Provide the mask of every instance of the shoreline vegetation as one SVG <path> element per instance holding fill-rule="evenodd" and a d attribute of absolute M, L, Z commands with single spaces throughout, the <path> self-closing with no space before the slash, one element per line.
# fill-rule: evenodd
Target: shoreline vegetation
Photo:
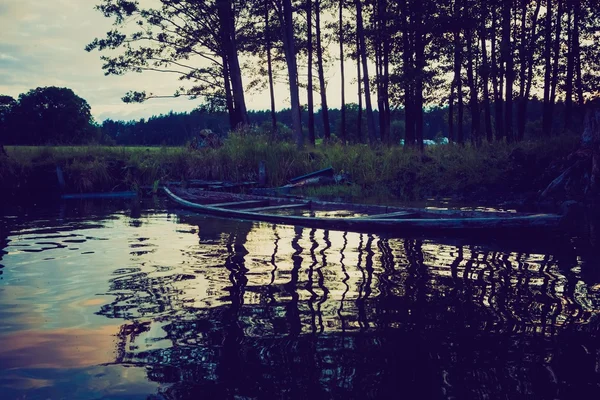
<path fill-rule="evenodd" d="M 161 182 L 200 179 L 240 182 L 258 180 L 258 164 L 264 160 L 267 173 L 266 186 L 273 187 L 286 184 L 293 177 L 331 166 L 338 172 L 349 174 L 351 183 L 302 189 L 298 194 L 322 198 L 342 198 L 346 200 L 369 197 L 389 201 L 419 201 L 444 198 L 458 201 L 500 204 L 505 202 L 525 204 L 532 199 L 554 179 L 568 156 L 579 146 L 580 137 L 573 135 L 513 143 L 499 142 L 460 146 L 451 144 L 428 146 L 423 153 L 398 146 L 375 147 L 359 144 L 343 146 L 337 143 L 323 144 L 298 150 L 293 142 L 273 142 L 268 134 L 242 131 L 230 133 L 220 148 L 202 148 L 195 150 L 185 147 L 69 146 L 5 146 L 8 157 L 0 155 L 0 183 L 4 200 L 21 198 L 37 194 L 60 193 L 56 170 L 59 166 L 63 173 L 66 186 L 63 190 L 68 193 L 108 192 L 126 190 L 139 190 L 144 187 L 157 187 Z"/>

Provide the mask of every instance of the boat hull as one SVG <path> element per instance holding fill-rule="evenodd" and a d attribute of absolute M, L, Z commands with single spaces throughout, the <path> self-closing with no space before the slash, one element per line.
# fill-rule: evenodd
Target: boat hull
<path fill-rule="evenodd" d="M 222 217 L 307 227 L 312 228 L 371 233 L 380 232 L 391 233 L 399 235 L 429 233 L 457 235 L 466 234 L 519 235 L 546 235 L 560 232 L 562 217 L 558 215 L 514 215 L 500 216 L 496 213 L 489 217 L 484 217 L 481 212 L 475 213 L 473 218 L 466 217 L 466 212 L 462 211 L 459 217 L 444 217 L 443 214 L 435 218 L 396 218 L 318 217 L 279 215 L 232 209 L 228 209 L 195 203 L 178 196 L 167 188 L 163 189 L 170 199 L 181 206 L 200 213 Z"/>

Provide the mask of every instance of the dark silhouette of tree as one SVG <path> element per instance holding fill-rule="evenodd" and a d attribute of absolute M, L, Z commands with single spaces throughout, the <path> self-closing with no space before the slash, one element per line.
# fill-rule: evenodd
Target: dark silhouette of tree
<path fill-rule="evenodd" d="M 298 70 L 296 56 L 296 40 L 294 36 L 294 23 L 292 3 L 291 0 L 275 0 L 277 7 L 277 12 L 280 22 L 282 32 L 284 52 L 287 66 L 292 114 L 292 127 L 298 148 L 303 147 L 304 143 L 301 121 L 301 113 L 299 95 Z"/>
<path fill-rule="evenodd" d="M 519 95 L 518 111 L 517 116 L 517 140 L 524 140 L 526 117 L 526 112 L 532 84 L 533 74 L 533 67 L 536 62 L 535 57 L 536 40 L 538 35 L 537 26 L 538 28 L 538 19 L 542 2 L 541 0 L 536 0 L 535 5 L 535 10 L 532 15 L 528 18 L 528 1 L 522 0 L 521 9 L 521 32 L 520 55 Z M 528 27 L 528 19 L 532 21 Z"/>
<path fill-rule="evenodd" d="M 279 23 L 272 0 L 253 0 L 248 3 L 248 15 L 251 20 L 243 31 L 238 33 L 238 41 L 246 54 L 250 54 L 259 59 L 247 60 L 243 65 L 244 77 L 248 82 L 245 90 L 259 92 L 268 91 L 270 100 L 271 122 L 270 128 L 273 138 L 277 138 L 278 129 L 276 97 L 275 92 L 275 84 L 280 74 L 284 64 L 284 58 Z"/>
<path fill-rule="evenodd" d="M 560 48 L 562 40 L 561 35 L 563 22 L 564 6 L 564 0 L 558 0 L 557 5 L 556 22 L 555 26 L 556 31 L 553 46 L 553 50 L 554 58 L 552 70 L 552 76 L 550 92 L 550 98 L 548 110 L 549 118 L 553 118 L 554 107 L 555 105 L 557 93 L 559 77 L 559 67 L 561 56 Z M 547 134 L 551 134 L 551 130 L 549 130 Z"/>
<path fill-rule="evenodd" d="M 489 83 L 490 69 L 488 60 L 487 37 L 487 24 L 489 13 L 488 4 L 488 0 L 482 0 L 479 18 L 479 31 L 481 44 L 481 57 L 482 61 L 481 70 L 481 75 L 483 91 L 484 124 L 485 136 L 488 142 L 492 142 L 493 140 L 492 122 L 491 107 L 489 89 Z"/>
<path fill-rule="evenodd" d="M 497 140 L 502 140 L 504 136 L 504 103 L 502 87 L 503 87 L 504 78 L 502 72 L 502 60 L 499 56 L 499 52 L 498 48 L 499 44 L 499 31 L 500 21 L 499 16 L 500 14 L 497 6 L 497 2 L 494 2 L 492 9 L 491 38 L 491 67 L 494 102 L 495 124 L 495 136 Z"/>
<path fill-rule="evenodd" d="M 96 38 L 86 47 L 86 51 L 99 50 L 120 50 L 120 54 L 113 56 L 103 56 L 105 75 L 120 75 L 130 71 L 136 72 L 153 71 L 176 74 L 182 82 L 191 82 L 191 86 L 178 88 L 172 96 L 142 92 L 128 92 L 123 101 L 141 101 L 156 97 L 188 96 L 192 98 L 202 97 L 209 101 L 221 103 L 229 111 L 231 127 L 248 123 L 237 40 L 241 12 L 245 9 L 235 0 L 213 0 L 205 1 L 183 0 L 160 0 L 160 8 L 145 8 L 136 1 L 122 0 L 103 0 L 96 8 L 107 17 L 113 19 L 115 28 L 102 39 Z M 133 22 L 139 27 L 134 32 L 129 29 Z"/>
<path fill-rule="evenodd" d="M 400 115 L 404 119 L 402 129 L 406 147 L 415 146 L 423 150 L 423 140 L 431 134 L 429 110 L 439 106 L 447 119 L 440 133 L 458 143 L 500 140 L 523 140 L 543 132 L 578 131 L 582 122 L 581 109 L 587 99 L 596 96 L 600 78 L 600 50 L 596 44 L 600 13 L 597 0 L 428 0 L 424 1 L 410 0 L 213 0 L 201 2 L 190 0 L 157 0 L 160 6 L 155 9 L 143 8 L 138 2 L 125 0 L 102 0 L 97 9 L 115 20 L 116 28 L 103 39 L 94 40 L 87 49 L 114 49 L 122 51 L 116 56 L 103 56 L 108 74 L 152 70 L 178 73 L 190 86 L 176 90 L 175 95 L 201 96 L 214 109 L 228 109 L 231 127 L 247 120 L 243 91 L 268 86 L 271 102 L 271 131 L 276 131 L 278 122 L 291 124 L 297 145 L 303 146 L 302 122 L 308 123 L 308 142 L 312 145 L 318 137 L 329 139 L 333 126 L 342 140 L 363 141 L 363 93 L 368 139 L 371 144 L 392 142 L 392 130 L 399 132 Z M 342 85 L 341 118 L 339 124 L 328 105 L 326 72 L 332 40 L 338 44 Z M 350 117 L 343 88 L 349 78 L 342 64 L 347 59 L 355 59 L 358 88 L 357 125 L 350 127 Z M 285 61 L 291 111 L 276 113 L 274 84 Z M 308 112 L 300 110 L 300 86 L 308 91 Z M 155 95 L 132 91 L 125 99 L 133 101 L 145 100 Z M 138 31 L 121 32 L 126 20 L 139 23 Z M 320 95 L 321 111 L 314 111 L 314 90 Z M 242 76 L 254 77 L 246 88 L 242 83 Z M 537 98 L 543 98 L 542 114 L 538 115 Z M 378 102 L 373 110 L 371 92 Z"/>
<path fill-rule="evenodd" d="M 362 101 L 363 95 L 362 88 L 363 80 L 361 74 L 361 57 L 360 50 L 361 46 L 360 41 L 360 36 L 357 28 L 356 33 L 356 54 L 357 76 L 357 83 L 358 91 L 357 95 L 358 99 L 357 129 L 357 138 L 359 143 L 363 142 L 362 116 L 363 110 L 363 105 Z"/>
<path fill-rule="evenodd" d="M 308 33 L 307 38 L 307 53 L 308 57 L 307 68 L 307 89 L 308 123 L 308 137 L 309 145 L 315 147 L 315 132 L 314 109 L 313 82 L 313 36 L 312 34 L 313 30 L 312 26 L 313 16 L 313 0 L 307 0 L 306 8 L 307 28 Z"/>
<path fill-rule="evenodd" d="M 356 8 L 357 31 L 359 46 L 358 53 L 362 66 L 362 74 L 367 116 L 367 122 L 369 141 L 372 145 L 376 142 L 378 137 L 375 125 L 375 121 L 371 101 L 371 94 L 369 77 L 367 52 L 364 28 L 362 2 L 361 0 L 355 0 Z"/>
<path fill-rule="evenodd" d="M 343 144 L 346 144 L 347 140 L 346 129 L 346 116 L 345 93 L 345 84 L 344 53 L 344 22 L 343 18 L 344 4 L 344 0 L 339 0 L 338 13 L 339 11 L 338 29 L 339 27 L 338 39 L 339 43 L 340 63 L 341 91 L 341 113 L 340 136 Z"/>
<path fill-rule="evenodd" d="M 8 142 L 12 144 L 41 145 L 50 144 L 78 144 L 87 143 L 98 138 L 98 131 L 94 124 L 89 104 L 83 99 L 74 94 L 71 89 L 54 87 L 40 87 L 20 95 L 16 103 L 9 102 L 8 110 L 11 114 L 3 117 L 11 120 L 10 127 L 11 131 L 8 135 Z"/>
<path fill-rule="evenodd" d="M 392 29 L 390 19 L 391 14 L 387 0 L 377 0 L 374 9 L 373 17 L 374 23 L 372 38 L 374 50 L 377 100 L 379 113 L 379 122 L 381 138 L 382 142 L 389 144 L 390 120 L 389 83 L 391 41 L 390 34 Z"/>
<path fill-rule="evenodd" d="M 543 99 L 544 103 L 543 126 L 543 132 L 547 135 L 551 135 L 551 123 L 552 118 L 550 104 L 550 96 L 552 72 L 552 30 L 553 8 L 553 0 L 546 0 L 546 14 L 544 22 L 544 90 Z"/>
<path fill-rule="evenodd" d="M 315 0 L 315 22 L 316 34 L 317 56 L 317 63 L 320 95 L 321 99 L 321 110 L 323 118 L 324 134 L 324 139 L 328 141 L 331 135 L 331 131 L 329 119 L 329 111 L 327 101 L 326 84 L 323 64 L 324 60 L 321 29 L 321 0 Z"/>
<path fill-rule="evenodd" d="M 506 84 L 505 89 L 505 109 L 504 120 L 505 136 L 508 141 L 513 141 L 513 91 L 514 73 L 513 44 L 511 37 L 512 27 L 511 23 L 512 11 L 512 1 L 504 1 L 502 8 L 502 39 L 501 48 L 502 60 L 505 70 L 505 80 Z"/>
<path fill-rule="evenodd" d="M 271 119 L 273 134 L 276 135 L 277 131 L 277 124 L 275 99 L 274 82 L 272 60 L 272 41 L 273 33 L 270 27 L 270 2 L 265 0 L 264 9 L 265 26 L 264 30 L 265 34 L 266 51 L 267 57 L 267 69 L 269 85 L 270 102 L 271 110 Z"/>
<path fill-rule="evenodd" d="M 454 77 L 457 94 L 458 119 L 457 122 L 457 134 L 456 141 L 461 144 L 464 143 L 463 123 L 464 119 L 464 111 L 462 78 L 462 56 L 463 46 L 461 38 L 461 29 L 459 25 L 462 18 L 463 9 L 462 6 L 462 0 L 455 0 L 454 7 L 454 16 L 456 25 L 453 32 L 454 38 Z"/>

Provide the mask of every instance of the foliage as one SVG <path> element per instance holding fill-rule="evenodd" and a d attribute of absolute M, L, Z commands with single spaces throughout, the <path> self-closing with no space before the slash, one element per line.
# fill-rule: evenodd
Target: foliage
<path fill-rule="evenodd" d="M 7 96 L 1 96 L 0 101 L 0 132 L 4 137 L 3 141 L 7 144 L 39 145 L 44 144 L 75 144 L 86 143 L 100 138 L 100 132 L 93 120 L 89 104 L 83 99 L 76 95 L 69 88 L 47 87 L 38 87 L 20 95 L 17 101 Z"/>
<path fill-rule="evenodd" d="M 329 54 L 335 41 L 340 41 L 340 59 L 355 60 L 362 54 L 370 66 L 370 79 L 358 83 L 365 98 L 376 97 L 378 113 L 366 112 L 369 124 L 358 120 L 357 106 L 349 104 L 346 124 L 349 141 L 360 142 L 369 136 L 374 145 L 379 141 L 396 143 L 402 135 L 408 144 L 417 144 L 442 134 L 459 143 L 494 139 L 523 140 L 531 130 L 546 135 L 578 130 L 582 115 L 579 111 L 585 100 L 596 96 L 600 72 L 600 53 L 596 44 L 600 13 L 597 0 L 533 0 L 511 1 L 489 0 L 407 0 L 403 1 L 247 0 L 157 0 L 151 3 L 125 0 L 97 0 L 97 9 L 113 21 L 114 28 L 102 38 L 94 39 L 85 49 L 102 51 L 105 73 L 121 75 L 127 72 L 160 71 L 180 76 L 181 87 L 173 89 L 173 96 L 201 97 L 214 108 L 229 113 L 221 125 L 223 133 L 241 123 L 263 124 L 264 118 L 247 118 L 244 92 L 267 88 L 270 80 L 292 82 L 289 98 L 297 104 L 298 88 L 309 88 L 307 70 L 318 69 L 321 104 L 327 104 L 322 65 L 330 69 L 337 63 L 338 54 Z M 341 120 L 328 117 L 326 105 L 315 122 L 317 137 L 327 136 L 332 128 L 341 137 Z M 163 95 L 141 92 L 128 92 L 124 101 L 141 101 Z M 160 140 L 129 141 L 121 143 L 182 144 L 185 140 L 173 140 L 165 136 Z M 288 126 L 293 125 L 291 116 L 297 117 L 296 111 L 282 110 L 276 118 Z M 543 116 L 531 118 L 529 109 L 543 103 Z M 445 123 L 430 124 L 428 116 L 445 114 Z M 314 65 L 308 65 L 308 48 L 314 48 L 317 55 Z M 318 39 L 308 41 L 308 25 L 315 28 Z M 302 143 L 302 130 L 296 120 L 295 132 Z M 448 118 L 447 107 L 451 102 L 454 116 Z M 271 100 L 275 105 L 281 97 L 273 92 Z M 309 5 L 315 16 L 306 21 Z M 346 94 L 346 100 L 356 101 L 355 94 Z M 373 93 L 365 93 L 367 84 L 372 85 Z M 305 127 L 308 122 L 306 112 L 301 116 Z M 244 56 L 245 64 L 240 67 L 238 56 Z M 531 123 L 542 119 L 541 128 Z M 563 102 L 564 112 L 554 105 Z M 364 35 L 360 35 L 359 25 L 364 25 Z M 360 126 L 363 138 L 357 137 Z"/>
<path fill-rule="evenodd" d="M 142 102 L 150 98 L 187 96 L 191 98 L 202 97 L 204 101 L 221 110 L 228 110 L 233 126 L 247 122 L 246 111 L 236 37 L 236 25 L 247 24 L 247 20 L 240 21 L 240 15 L 248 11 L 246 1 L 230 0 L 161 0 L 154 3 L 118 0 L 101 0 L 96 7 L 105 17 L 112 19 L 114 28 L 103 38 L 97 38 L 85 47 L 86 51 L 98 50 L 109 54 L 101 56 L 105 75 L 122 75 L 129 72 L 157 71 L 176 75 L 183 84 L 170 95 L 131 91 L 121 99 L 125 102 Z"/>

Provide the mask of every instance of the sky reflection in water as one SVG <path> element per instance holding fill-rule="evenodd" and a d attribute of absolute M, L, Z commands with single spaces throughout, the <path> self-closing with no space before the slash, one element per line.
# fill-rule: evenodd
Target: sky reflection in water
<path fill-rule="evenodd" d="M 569 398 L 599 394 L 600 349 L 597 316 L 600 306 L 600 286 L 581 277 L 582 261 L 557 247 L 550 252 L 519 246 L 435 240 L 403 239 L 172 214 L 163 211 L 123 212 L 120 207 L 76 202 L 59 211 L 30 216 L 3 216 L 0 227 L 0 244 L 4 249 L 0 264 L 0 387 L 2 398 L 209 398 L 384 397 L 457 399 L 472 398 Z"/>

